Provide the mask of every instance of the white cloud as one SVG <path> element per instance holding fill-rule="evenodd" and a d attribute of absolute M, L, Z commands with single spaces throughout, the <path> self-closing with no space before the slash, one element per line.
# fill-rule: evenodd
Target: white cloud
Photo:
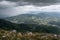
<path fill-rule="evenodd" d="M 12 7 L 18 5 L 16 3 L 8 1 L 0 1 L 0 7 L 3 7 L 1 6 L 6 7 Z"/>
<path fill-rule="evenodd" d="M 32 11 L 38 11 L 38 8 L 32 5 L 24 5 L 26 6 L 22 6 L 14 7 L 18 10 L 16 11 L 27 11 L 25 12 Z"/>
<path fill-rule="evenodd" d="M 52 5 L 48 6 L 40 7 L 41 9 L 39 10 L 43 11 L 52 12 L 60 12 L 60 5 Z"/>
<path fill-rule="evenodd" d="M 39 11 L 44 12 L 42 11 L 47 12 L 60 12 L 60 5 L 53 5 L 40 7 L 32 5 L 24 5 L 26 6 L 21 6 L 15 7 L 18 12 L 24 12 L 35 11 Z"/>

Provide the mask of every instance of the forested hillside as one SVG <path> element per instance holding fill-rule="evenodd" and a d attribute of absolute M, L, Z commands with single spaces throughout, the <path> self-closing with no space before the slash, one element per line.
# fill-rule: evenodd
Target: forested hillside
<path fill-rule="evenodd" d="M 44 33 L 49 33 L 60 34 L 60 28 L 59 28 L 55 26 L 44 25 L 32 24 L 26 24 L 22 23 L 20 24 L 12 23 L 8 21 L 0 19 L 0 29 L 9 30 L 16 30 L 18 32 L 37 32 L 41 33 L 39 32 Z"/>

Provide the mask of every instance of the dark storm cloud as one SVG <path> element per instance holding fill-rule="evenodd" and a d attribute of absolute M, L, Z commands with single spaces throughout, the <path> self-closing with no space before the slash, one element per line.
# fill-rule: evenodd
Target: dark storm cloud
<path fill-rule="evenodd" d="M 41 3 L 39 2 L 46 3 L 53 3 L 60 2 L 60 0 L 6 0 L 9 1 L 22 1 L 29 2 L 33 3 L 31 2 L 36 3 Z"/>
<path fill-rule="evenodd" d="M 16 2 L 21 0 L 8 0 L 6 1 L 11 1 Z"/>
<path fill-rule="evenodd" d="M 17 2 L 20 6 L 27 5 L 32 5 L 41 6 L 52 5 L 59 3 L 60 3 L 60 0 L 8 0 L 6 1 Z"/>

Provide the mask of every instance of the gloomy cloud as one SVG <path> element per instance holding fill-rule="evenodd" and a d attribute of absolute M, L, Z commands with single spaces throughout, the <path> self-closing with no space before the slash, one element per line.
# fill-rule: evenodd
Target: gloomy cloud
<path fill-rule="evenodd" d="M 15 2 L 19 3 L 19 6 L 27 5 L 31 5 L 42 6 L 53 5 L 59 3 L 60 5 L 60 0 L 5 0 L 8 1 Z M 0 0 L 1 1 L 3 0 Z"/>
<path fill-rule="evenodd" d="M 60 3 L 60 0 L 6 0 L 9 1 L 14 2 L 18 2 L 20 6 L 23 5 L 35 5 L 40 6 L 51 5 L 55 4 Z"/>
<path fill-rule="evenodd" d="M 5 1 L 9 1 L 16 2 L 21 0 L 7 0 Z"/>
<path fill-rule="evenodd" d="M 2 17 L 6 17 L 12 15 L 14 15 L 10 13 L 15 13 L 14 7 L 18 6 L 17 5 L 15 2 L 5 1 L 0 1 L 0 19 Z M 13 10 L 14 10 L 14 11 L 13 12 Z"/>
<path fill-rule="evenodd" d="M 60 0 L 6 0 L 9 1 L 15 1 L 13 2 L 20 1 L 28 2 L 35 3 L 53 3 L 60 2 Z"/>

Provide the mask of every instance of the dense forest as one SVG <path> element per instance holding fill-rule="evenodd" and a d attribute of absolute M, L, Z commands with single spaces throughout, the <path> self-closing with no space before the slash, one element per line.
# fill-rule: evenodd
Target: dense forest
<path fill-rule="evenodd" d="M 56 27 L 58 26 L 45 25 L 32 24 L 26 24 L 22 23 L 20 24 L 12 23 L 8 21 L 1 19 L 0 20 L 0 27 L 1 29 L 10 30 L 16 30 L 18 32 L 37 32 L 41 33 L 39 32 L 44 33 L 49 33 L 60 34 L 60 28 Z"/>

